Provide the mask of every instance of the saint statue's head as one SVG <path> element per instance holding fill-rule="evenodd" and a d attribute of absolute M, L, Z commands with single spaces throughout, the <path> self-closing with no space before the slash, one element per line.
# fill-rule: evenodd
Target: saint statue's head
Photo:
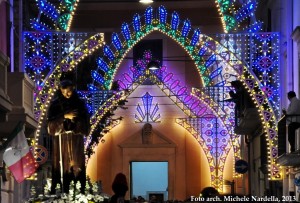
<path fill-rule="evenodd" d="M 74 76 L 73 72 L 69 72 L 71 71 L 67 72 L 63 72 L 60 78 L 60 82 L 59 87 L 62 94 L 65 98 L 70 99 L 73 94 L 75 88 L 74 81 Z"/>

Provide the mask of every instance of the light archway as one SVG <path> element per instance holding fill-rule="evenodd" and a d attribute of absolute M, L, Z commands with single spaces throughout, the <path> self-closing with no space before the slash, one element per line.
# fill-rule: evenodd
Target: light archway
<path fill-rule="evenodd" d="M 261 117 L 261 121 L 268 139 L 268 155 L 270 163 L 269 167 L 270 177 L 272 179 L 280 178 L 280 172 L 279 167 L 275 162 L 278 153 L 277 148 L 276 119 L 275 114 L 270 104 L 266 95 L 262 89 L 259 80 L 248 69 L 244 63 L 217 41 L 206 35 L 200 34 L 200 30 L 196 29 L 191 35 L 191 23 L 186 19 L 182 24 L 177 13 L 173 12 L 170 22 L 167 22 L 167 10 L 163 7 L 159 7 L 158 14 L 154 18 L 153 10 L 150 6 L 145 12 L 144 18 L 145 24 L 141 24 L 141 16 L 137 15 L 134 18 L 131 30 L 128 24 L 124 23 L 122 27 L 123 41 L 117 34 L 113 35 L 113 40 L 111 46 L 104 45 L 102 65 L 99 66 L 99 69 L 105 69 L 105 75 L 98 74 L 98 84 L 90 87 L 92 88 L 109 89 L 114 79 L 115 74 L 126 53 L 139 41 L 152 32 L 158 31 L 170 37 L 175 41 L 182 46 L 182 47 L 194 61 L 204 86 L 222 86 L 229 83 L 232 78 L 225 78 L 224 74 L 231 74 L 236 75 L 236 79 L 241 80 L 256 104 Z M 50 74 L 36 98 L 42 98 L 35 101 L 36 110 L 39 114 L 38 118 L 40 122 L 37 133 L 37 137 L 39 135 L 41 126 L 47 106 L 54 92 L 53 88 L 54 80 L 59 77 L 59 66 L 57 66 L 54 71 Z M 214 67 L 215 60 L 222 60 L 226 66 L 226 70 L 222 67 Z M 84 54 L 82 58 L 90 54 L 99 47 L 97 46 L 88 53 Z M 75 67 L 70 66 L 63 70 L 70 70 Z M 224 78 L 221 81 L 217 78 Z M 229 62 L 228 58 L 232 59 Z"/>

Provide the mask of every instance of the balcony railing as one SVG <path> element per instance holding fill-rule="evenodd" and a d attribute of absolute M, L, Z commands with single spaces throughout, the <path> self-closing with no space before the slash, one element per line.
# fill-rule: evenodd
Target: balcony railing
<path fill-rule="evenodd" d="M 291 152 L 290 147 L 291 149 L 290 144 L 288 140 L 288 126 L 286 120 L 290 117 L 300 116 L 300 114 L 295 114 L 291 115 L 288 115 L 284 116 L 279 120 L 278 125 L 278 157 L 277 161 L 280 165 L 285 166 L 300 166 L 300 128 L 296 129 L 295 132 L 295 152 Z"/>

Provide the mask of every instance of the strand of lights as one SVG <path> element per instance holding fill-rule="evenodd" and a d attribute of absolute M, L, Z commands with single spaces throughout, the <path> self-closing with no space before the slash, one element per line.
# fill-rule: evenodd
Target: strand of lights
<path fill-rule="evenodd" d="M 98 66 L 102 71 L 107 72 L 109 70 L 109 66 L 107 64 L 103 59 L 103 58 L 100 57 L 97 62 Z"/>
<path fill-rule="evenodd" d="M 91 74 L 93 79 L 101 85 L 103 85 L 105 81 L 103 77 L 94 70 L 92 70 L 92 74 Z"/>
<path fill-rule="evenodd" d="M 182 31 L 181 31 L 182 33 L 182 37 L 186 38 L 189 33 L 191 29 L 191 24 L 190 20 L 185 20 L 183 23 Z"/>
<path fill-rule="evenodd" d="M 35 20 L 31 20 L 30 24 L 31 26 L 34 30 L 38 30 L 43 31 L 50 30 L 50 26 L 49 28 L 46 24 L 39 22 L 38 22 Z"/>
<path fill-rule="evenodd" d="M 194 30 L 194 33 L 192 37 L 190 45 L 192 46 L 196 46 L 199 40 L 199 35 L 200 37 L 201 32 L 199 28 L 198 28 Z"/>
<path fill-rule="evenodd" d="M 59 17 L 58 28 L 59 30 L 63 30 L 67 32 L 69 32 L 73 18 L 73 16 L 75 13 L 77 7 L 79 3 L 79 0 L 62 0 L 59 6 L 59 13 L 62 15 Z"/>
<path fill-rule="evenodd" d="M 152 7 L 148 7 L 145 11 L 145 24 L 147 25 L 151 25 L 152 24 L 153 16 L 153 8 Z"/>
<path fill-rule="evenodd" d="M 167 18 L 167 12 L 164 6 L 160 6 L 159 9 L 159 23 L 162 24 L 166 24 Z"/>
<path fill-rule="evenodd" d="M 55 6 L 52 5 L 45 0 L 40 0 L 37 2 L 40 12 L 41 12 L 48 16 L 53 22 L 56 22 L 59 14 L 55 7 Z"/>
<path fill-rule="evenodd" d="M 108 47 L 110 46 L 104 45 L 103 49 L 105 57 L 106 55 L 110 61 L 113 61 L 115 58 L 114 54 L 110 48 Z"/>
<path fill-rule="evenodd" d="M 244 20 L 248 17 L 249 17 L 253 16 L 257 6 L 257 4 L 256 0 L 252 0 L 254 1 L 251 1 L 245 5 L 242 6 L 242 8 L 240 8 L 237 12 L 235 16 L 235 19 L 239 22 L 243 21 Z"/>
<path fill-rule="evenodd" d="M 141 26 L 140 15 L 139 14 L 135 14 L 133 18 L 133 25 L 135 32 L 139 32 L 141 30 Z"/>
<path fill-rule="evenodd" d="M 131 37 L 130 30 L 128 24 L 127 23 L 123 23 L 121 28 L 122 32 L 123 35 L 127 42 L 128 41 L 132 38 Z"/>
<path fill-rule="evenodd" d="M 262 22 L 257 21 L 257 22 L 254 23 L 250 25 L 246 28 L 243 30 L 245 30 L 250 33 L 253 33 L 258 32 L 262 30 Z"/>
<path fill-rule="evenodd" d="M 218 76 L 220 76 L 221 72 L 223 71 L 223 67 L 220 67 L 215 70 L 210 74 L 210 78 L 213 79 Z M 225 86 L 223 85 L 216 85 L 219 86 Z M 223 80 L 222 82 L 224 82 Z"/>
<path fill-rule="evenodd" d="M 177 12 L 174 11 L 172 14 L 171 24 L 172 30 L 177 30 L 178 28 L 179 23 L 180 19 L 179 21 L 179 16 Z"/>

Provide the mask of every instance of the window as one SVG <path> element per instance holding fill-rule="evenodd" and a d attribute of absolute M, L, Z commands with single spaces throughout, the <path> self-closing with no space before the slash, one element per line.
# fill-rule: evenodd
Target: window
<path fill-rule="evenodd" d="M 131 162 L 130 167 L 131 165 L 131 198 L 140 196 L 144 198 L 145 200 L 149 200 L 149 197 L 156 196 L 157 200 L 165 201 L 168 199 L 168 162 Z"/>

